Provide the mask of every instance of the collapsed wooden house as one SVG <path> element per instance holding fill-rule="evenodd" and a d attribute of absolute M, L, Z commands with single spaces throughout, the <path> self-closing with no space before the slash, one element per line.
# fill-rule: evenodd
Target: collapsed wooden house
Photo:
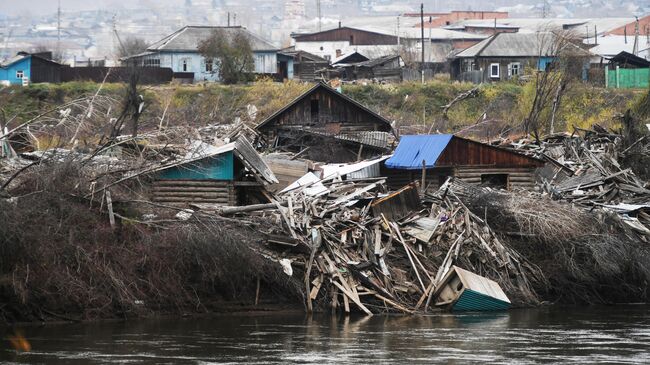
<path fill-rule="evenodd" d="M 535 184 L 535 173 L 536 169 L 544 166 L 544 161 L 509 150 L 474 141 L 449 134 L 440 134 L 436 135 L 412 135 L 402 136 L 398 145 L 392 157 L 386 161 L 381 173 L 388 178 L 388 183 L 391 188 L 398 188 L 414 181 L 422 181 L 423 174 L 427 189 L 435 189 L 444 183 L 448 177 L 455 177 L 467 183 L 505 189 L 520 188 L 533 189 Z"/>
<path fill-rule="evenodd" d="M 390 55 L 365 61 L 350 63 L 340 63 L 334 66 L 339 72 L 339 77 L 347 81 L 364 80 L 374 80 L 380 82 L 398 82 L 402 80 L 402 75 L 403 63 L 399 55 Z"/>
<path fill-rule="evenodd" d="M 259 124 L 256 128 L 262 137 L 260 141 L 272 150 L 300 153 L 301 157 L 321 162 L 349 162 L 384 154 L 389 148 L 389 135 L 392 130 L 390 121 L 356 101 L 324 84 L 319 83 Z"/>
<path fill-rule="evenodd" d="M 208 145 L 200 143 L 183 160 L 164 165 L 156 171 L 152 192 L 152 199 L 157 202 L 174 203 L 206 203 L 231 206 L 255 203 L 254 199 L 265 200 L 263 190 L 270 185 L 278 182 L 274 174 L 245 138 L 240 138 L 234 142 L 218 147 Z"/>

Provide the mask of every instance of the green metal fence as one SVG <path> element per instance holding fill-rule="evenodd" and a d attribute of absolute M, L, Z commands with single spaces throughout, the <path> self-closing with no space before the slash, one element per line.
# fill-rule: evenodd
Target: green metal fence
<path fill-rule="evenodd" d="M 650 69 L 646 68 L 638 69 L 624 69 L 618 68 L 611 70 L 607 66 L 605 70 L 606 74 L 606 86 L 609 88 L 648 88 L 650 85 Z"/>

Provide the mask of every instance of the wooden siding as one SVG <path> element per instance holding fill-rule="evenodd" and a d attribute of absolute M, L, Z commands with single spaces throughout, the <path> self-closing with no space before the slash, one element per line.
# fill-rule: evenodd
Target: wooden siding
<path fill-rule="evenodd" d="M 330 65 L 326 62 L 315 62 L 303 61 L 298 63 L 294 63 L 294 79 L 302 81 L 307 81 L 312 82 L 316 80 L 320 77 L 318 70 L 326 69 Z"/>
<path fill-rule="evenodd" d="M 507 188 L 510 189 L 518 188 L 532 190 L 535 186 L 535 167 L 509 167 L 501 168 L 479 167 L 462 166 L 454 168 L 439 168 L 427 169 L 426 176 L 426 187 L 427 191 L 432 192 L 436 190 L 445 182 L 448 177 L 452 176 L 468 184 L 477 185 L 481 184 L 483 175 L 503 174 L 508 176 L 507 183 Z M 398 189 L 413 182 L 421 183 L 422 171 L 418 170 L 389 169 L 382 165 L 381 172 L 381 176 L 387 177 L 387 184 L 389 188 L 393 190 Z"/>
<path fill-rule="evenodd" d="M 333 135 L 349 132 L 366 131 L 390 131 L 390 126 L 378 117 L 343 98 L 339 95 L 324 88 L 319 88 L 282 112 L 267 124 L 259 129 L 268 131 L 279 128 L 309 128 L 314 130 L 327 132 Z M 318 104 L 318 112 L 312 115 L 312 100 L 316 100 Z"/>
<path fill-rule="evenodd" d="M 330 30 L 309 34 L 295 36 L 294 38 L 296 42 L 330 42 L 343 41 L 350 42 L 350 45 L 397 45 L 397 37 L 395 36 L 376 33 L 350 28 L 343 27 Z"/>
<path fill-rule="evenodd" d="M 507 189 L 510 190 L 516 188 L 531 190 L 535 188 L 535 168 L 496 168 L 474 167 L 460 167 L 455 169 L 455 176 L 460 180 L 469 184 L 476 185 L 481 184 L 483 175 L 507 175 Z"/>
<path fill-rule="evenodd" d="M 527 156 L 485 144 L 457 137 L 453 137 L 445 149 L 436 162 L 436 166 L 482 166 L 505 167 L 540 167 L 545 163 Z"/>
<path fill-rule="evenodd" d="M 58 64 L 42 59 L 39 57 L 32 56 L 31 63 L 31 74 L 30 81 L 33 83 L 57 83 L 61 82 L 61 71 L 63 67 L 62 65 Z"/>
<path fill-rule="evenodd" d="M 159 180 L 154 182 L 152 194 L 153 201 L 157 202 L 186 204 L 189 203 L 209 203 L 233 206 L 237 203 L 236 195 L 233 181 L 217 180 Z"/>

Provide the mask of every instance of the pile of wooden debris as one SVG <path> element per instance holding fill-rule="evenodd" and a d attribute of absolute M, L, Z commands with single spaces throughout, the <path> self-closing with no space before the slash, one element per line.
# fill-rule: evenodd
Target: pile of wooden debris
<path fill-rule="evenodd" d="M 287 267 L 287 272 L 293 275 L 299 270 L 304 277 L 307 310 L 320 310 L 329 307 L 347 312 L 357 310 L 367 313 L 396 312 L 411 313 L 436 308 L 453 309 L 456 301 L 442 300 L 442 290 L 454 280 L 449 275 L 462 272 L 455 264 L 473 272 L 496 280 L 516 305 L 538 304 L 538 299 L 532 287 L 544 284 L 544 276 L 538 268 L 509 247 L 503 244 L 482 218 L 472 213 L 455 194 L 450 180 L 435 194 L 421 198 L 416 184 L 411 184 L 396 192 L 388 193 L 383 179 L 370 178 L 347 180 L 335 179 L 324 181 L 319 179 L 279 194 L 273 205 L 261 205 L 249 209 L 242 207 L 232 209 L 213 207 L 221 214 L 231 214 L 244 211 L 278 221 L 277 230 L 267 233 L 267 246 L 263 250 L 264 255 Z M 464 285 L 454 287 L 452 291 L 459 297 L 464 289 L 479 293 L 488 302 L 500 297 L 510 303 L 507 297 L 498 295 L 499 286 L 490 280 L 491 284 L 476 284 L 473 289 L 470 274 L 458 275 L 459 280 L 464 280 Z M 486 305 L 484 309 L 501 309 L 505 302 L 501 301 L 498 306 Z M 256 214 L 249 211 L 255 209 L 274 209 Z"/>
<path fill-rule="evenodd" d="M 524 139 L 510 144 L 509 147 L 550 162 L 539 175 L 540 183 L 544 191 L 554 199 L 566 201 L 582 207 L 591 208 L 598 207 L 614 211 L 620 214 L 627 224 L 650 239 L 650 182 L 639 177 L 636 170 L 645 168 L 649 166 L 635 166 L 629 161 L 641 157 L 645 159 L 650 158 L 650 138 L 646 135 L 641 135 L 631 139 L 625 135 L 608 131 L 596 125 L 590 130 L 579 130 L 572 135 L 560 134 L 547 137 L 539 144 Z"/>

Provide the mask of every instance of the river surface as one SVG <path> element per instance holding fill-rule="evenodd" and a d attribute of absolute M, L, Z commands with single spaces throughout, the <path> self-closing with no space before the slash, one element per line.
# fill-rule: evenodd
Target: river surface
<path fill-rule="evenodd" d="M 477 313 L 457 315 L 345 317 L 319 315 L 310 318 L 300 314 L 228 315 L 206 318 L 151 320 L 89 324 L 30 326 L 20 328 L 31 345 L 31 353 L 16 353 L 4 339 L 0 354 L 0 364 L 212 364 L 235 363 L 267 364 L 306 363 L 319 364 L 362 363 L 491 363 L 514 364 L 539 363 L 650 363 L 650 307 L 642 305 L 576 308 L 548 308 L 510 311 L 501 313 Z"/>

